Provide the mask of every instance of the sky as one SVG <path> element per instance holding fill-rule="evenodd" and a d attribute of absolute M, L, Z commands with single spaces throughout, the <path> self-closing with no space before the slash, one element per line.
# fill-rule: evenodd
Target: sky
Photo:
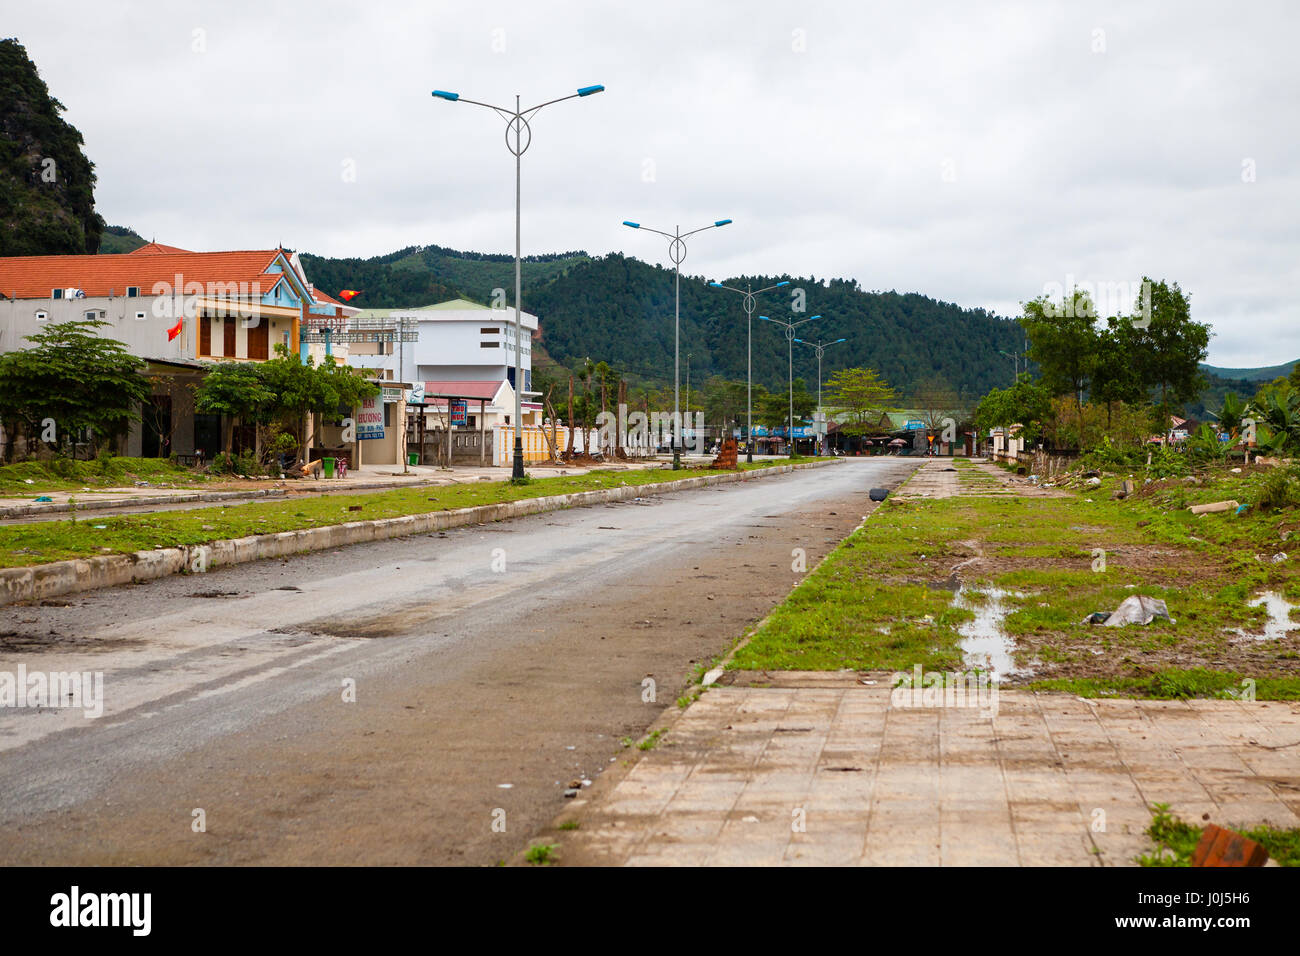
<path fill-rule="evenodd" d="M 667 231 L 735 220 L 691 239 L 683 272 L 710 278 L 764 274 L 855 278 L 864 289 L 910 292 L 1015 316 L 1024 300 L 1087 282 L 1119 299 L 1145 275 L 1178 283 L 1191 295 L 1192 316 L 1213 326 L 1209 362 L 1232 367 L 1271 365 L 1299 358 L 1300 200 L 1300 60 L 1293 51 L 1300 6 L 1292 2 L 830 2 L 823 0 L 720 2 L 341 2 L 62 2 L 7 6 L 2 31 L 22 41 L 97 167 L 96 207 L 110 224 L 130 226 L 148 239 L 197 250 L 286 247 L 321 255 L 368 257 L 427 243 L 481 252 L 513 252 L 515 182 L 504 120 L 484 108 L 432 98 L 436 88 L 497 105 L 535 105 L 599 83 L 606 92 L 549 106 L 537 113 L 522 164 L 522 252 L 620 252 L 669 265 L 667 241 L 620 225 L 628 219 Z"/>

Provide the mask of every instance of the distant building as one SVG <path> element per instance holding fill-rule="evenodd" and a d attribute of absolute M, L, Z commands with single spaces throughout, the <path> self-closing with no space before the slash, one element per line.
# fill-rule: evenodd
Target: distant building
<path fill-rule="evenodd" d="M 360 312 L 353 320 L 353 329 L 414 330 L 414 341 L 352 342 L 350 365 L 373 370 L 377 379 L 423 383 L 424 387 L 409 397 L 413 404 L 425 404 L 430 417 L 445 414 L 449 392 L 464 392 L 458 396 L 473 403 L 475 416 L 482 401 L 486 427 L 511 424 L 514 402 L 515 329 L 513 310 L 494 309 L 461 299 L 410 309 L 373 309 Z M 541 425 L 542 416 L 540 395 L 532 390 L 532 340 L 539 328 L 537 316 L 523 311 L 520 359 L 523 387 L 522 416 L 524 425 Z"/>

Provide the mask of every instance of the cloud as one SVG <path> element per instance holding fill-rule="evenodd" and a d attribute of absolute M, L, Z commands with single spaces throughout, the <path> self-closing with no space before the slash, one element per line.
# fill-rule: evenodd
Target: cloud
<path fill-rule="evenodd" d="M 693 274 L 782 273 L 855 277 L 865 288 L 913 291 L 1006 313 L 1068 276 L 1099 282 L 1134 281 L 1144 274 L 1178 281 L 1193 294 L 1193 315 L 1215 327 L 1210 360 L 1219 365 L 1264 365 L 1300 355 L 1294 300 L 1300 250 L 1292 213 L 1300 199 L 1300 159 L 1293 113 L 1300 76 L 1289 46 L 1297 14 L 1283 1 L 1233 8 L 1211 3 L 920 3 L 891 5 L 759 0 L 747 3 L 325 3 L 199 3 L 27 5 L 10 11 L 9 22 L 85 139 L 100 176 L 96 202 L 107 219 L 176 245 L 204 249 L 285 245 L 325 255 L 377 255 L 420 243 L 499 252 L 513 248 L 514 168 L 501 119 L 486 110 L 432 99 L 434 87 L 496 103 L 539 102 L 595 82 L 609 91 L 542 110 L 523 164 L 523 250 L 620 251 L 667 263 L 666 247 L 618 225 L 626 217 L 668 229 L 732 217 L 736 224 L 694 240 L 685 268 Z"/>

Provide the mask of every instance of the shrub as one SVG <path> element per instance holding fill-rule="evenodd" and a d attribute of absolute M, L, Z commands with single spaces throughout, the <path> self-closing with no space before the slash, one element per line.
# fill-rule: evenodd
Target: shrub
<path fill-rule="evenodd" d="M 1279 510 L 1293 508 L 1300 504 L 1300 471 L 1294 466 L 1283 468 L 1275 468 L 1263 480 L 1255 503 L 1257 508 L 1264 510 Z"/>
<path fill-rule="evenodd" d="M 1153 478 L 1183 477 L 1189 475 L 1192 470 L 1186 457 L 1173 449 L 1166 447 L 1162 447 L 1153 453 L 1151 463 L 1147 468 L 1148 475 Z"/>

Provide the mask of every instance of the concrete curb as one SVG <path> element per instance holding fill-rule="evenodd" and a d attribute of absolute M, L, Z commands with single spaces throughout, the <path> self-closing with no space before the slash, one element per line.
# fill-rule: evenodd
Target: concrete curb
<path fill-rule="evenodd" d="M 548 511 L 626 500 L 662 491 L 675 491 L 746 480 L 835 464 L 839 460 L 775 466 L 747 472 L 726 472 L 647 485 L 625 486 L 384 519 L 349 522 L 336 525 L 217 541 L 212 543 L 62 561 L 28 567 L 0 570 L 0 605 L 47 598 L 104 587 L 143 582 L 182 572 L 202 573 L 211 569 L 256 561 L 514 518 Z"/>

